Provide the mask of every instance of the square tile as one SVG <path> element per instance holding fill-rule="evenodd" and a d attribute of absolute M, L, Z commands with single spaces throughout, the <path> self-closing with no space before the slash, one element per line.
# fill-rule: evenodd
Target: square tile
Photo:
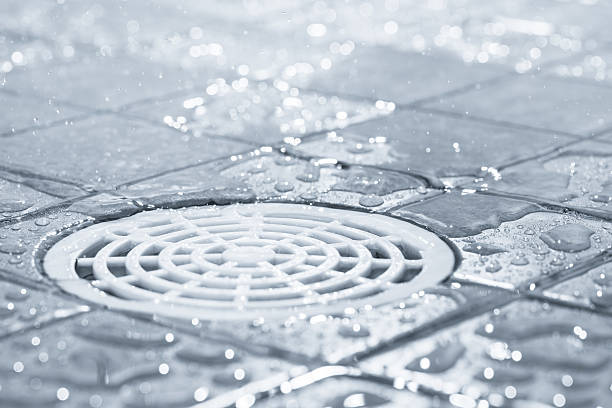
<path fill-rule="evenodd" d="M 387 106 L 377 106 L 372 102 L 331 97 L 311 92 L 301 92 L 296 88 L 290 88 L 283 82 L 272 86 L 264 82 L 250 81 L 245 77 L 230 83 L 219 79 L 205 90 L 195 91 L 166 99 L 162 99 L 137 105 L 129 109 L 130 114 L 195 135 L 211 134 L 237 137 L 255 145 L 276 144 L 287 138 L 298 138 L 306 134 L 341 128 L 391 113 Z"/>
<path fill-rule="evenodd" d="M 97 310 L 41 328 L 34 333 L 17 334 L 4 340 L 0 358 L 2 365 L 0 377 L 7 386 L 0 394 L 0 405 L 13 407 L 23 400 L 23 378 L 37 377 L 39 385 L 27 400 L 39 406 L 54 406 L 58 400 L 66 401 L 65 406 L 83 407 L 100 405 L 116 407 L 150 406 L 152 400 L 165 406 L 191 406 L 217 398 L 235 403 L 237 398 L 235 389 L 257 381 L 272 380 L 277 385 L 286 380 L 295 365 L 269 356 L 263 357 L 253 355 L 247 350 L 222 342 L 193 337 L 160 325 L 107 311 Z M 305 371 L 299 368 L 294 374 Z"/>
<path fill-rule="evenodd" d="M 462 401 L 484 399 L 498 406 L 510 405 L 523 408 L 558 406 L 588 407 L 605 405 L 612 401 L 609 378 L 611 353 L 607 345 L 612 337 L 611 332 L 600 323 L 611 320 L 589 312 L 568 309 L 534 301 L 518 301 L 454 327 L 442 329 L 434 335 L 364 361 L 361 365 L 366 371 L 380 372 L 384 369 L 387 375 L 427 385 L 450 394 L 456 393 L 463 396 Z"/>
<path fill-rule="evenodd" d="M 19 217 L 57 203 L 62 202 L 61 198 L 55 197 L 36 190 L 26 185 L 10 181 L 2 178 L 3 174 L 0 171 L 0 221 L 11 218 Z"/>
<path fill-rule="evenodd" d="M 363 47 L 355 46 L 355 50 L 344 60 L 336 63 L 327 71 L 317 71 L 308 80 L 308 88 L 339 96 L 350 95 L 375 100 L 380 99 L 401 104 L 408 104 L 417 100 L 434 96 L 493 78 L 506 72 L 504 68 L 476 64 L 468 65 L 455 57 L 447 55 L 424 55 L 419 53 L 403 52 L 388 47 Z"/>
<path fill-rule="evenodd" d="M 306 140 L 295 148 L 301 152 L 320 157 L 331 157 L 348 163 L 372 165 L 402 171 L 412 171 L 429 175 L 441 176 L 480 175 L 484 167 L 496 168 L 550 149 L 561 146 L 574 140 L 565 136 L 514 129 L 429 113 L 413 111 L 399 111 L 389 116 L 354 126 L 328 135 Z"/>
<path fill-rule="evenodd" d="M 552 276 L 598 254 L 610 245 L 609 222 L 560 209 L 555 212 L 529 202 L 476 193 L 462 196 L 456 192 L 433 197 L 420 203 L 411 204 L 392 211 L 394 215 L 413 220 L 449 237 L 460 250 L 462 263 L 452 276 L 458 280 L 502 287 L 511 290 L 546 276 Z"/>
<path fill-rule="evenodd" d="M 354 166 L 343 168 L 333 163 L 327 164 L 322 161 L 301 159 L 276 153 L 267 153 L 241 157 L 229 166 L 221 170 L 221 176 L 241 182 L 256 194 L 257 200 L 286 200 L 311 203 L 311 202 L 326 203 L 333 205 L 343 205 L 375 211 L 383 211 L 423 199 L 442 192 L 427 187 L 425 181 L 394 171 L 361 166 Z"/>
<path fill-rule="evenodd" d="M 612 88 L 602 87 L 571 80 L 564 80 L 548 76 L 527 75 L 510 77 L 506 80 L 463 93 L 440 98 L 423 106 L 457 114 L 518 125 L 581 136 L 589 136 L 612 125 L 612 108 L 608 102 L 612 96 Z"/>
<path fill-rule="evenodd" d="M 109 188 L 134 179 L 138 179 L 185 166 L 215 159 L 246 150 L 248 146 L 235 141 L 227 141 L 220 138 L 212 139 L 206 136 L 198 137 L 136 121 L 123 119 L 112 115 L 101 115 L 65 126 L 43 129 L 27 137 L 36 147 L 24 143 L 22 138 L 10 137 L 3 140 L 3 148 L 0 159 L 6 165 L 18 169 L 24 169 L 98 188 Z"/>
<path fill-rule="evenodd" d="M 109 109 L 117 109 L 126 104 L 149 98 L 196 87 L 205 87 L 208 81 L 214 79 L 218 73 L 212 70 L 201 70 L 196 73 L 183 71 L 180 67 L 167 67 L 153 62 L 146 58 L 138 59 L 125 56 L 120 57 L 85 54 L 68 62 L 49 64 L 41 64 L 33 67 L 19 66 L 4 75 L 4 88 L 18 92 L 27 89 L 31 94 L 40 98 L 56 100 L 92 110 Z"/>
<path fill-rule="evenodd" d="M 568 207 L 578 206 L 582 208 L 598 209 L 603 212 L 590 212 L 602 216 L 612 201 L 612 193 L 609 167 L 612 167 L 612 143 L 602 142 L 595 140 L 589 140 L 568 145 L 540 158 L 524 162 L 495 171 L 491 171 L 481 178 L 477 178 L 461 185 L 465 189 L 474 188 L 494 194 L 501 193 L 531 200 L 561 203 Z"/>
<path fill-rule="evenodd" d="M 0 104 L 4 107 L 0 112 L 0 137 L 8 136 L 25 131 L 35 130 L 53 124 L 57 124 L 83 114 L 83 111 L 69 106 L 64 106 L 51 99 L 47 100 L 28 96 L 23 96 L 0 90 Z"/>

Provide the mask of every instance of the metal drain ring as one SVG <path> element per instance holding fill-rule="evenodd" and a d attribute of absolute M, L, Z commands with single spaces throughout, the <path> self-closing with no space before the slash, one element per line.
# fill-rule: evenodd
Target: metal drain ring
<path fill-rule="evenodd" d="M 336 209 L 297 205 L 264 203 L 221 207 L 196 207 L 178 210 L 158 210 L 88 227 L 60 241 L 46 255 L 44 265 L 46 272 L 65 290 L 88 300 L 124 310 L 187 318 L 218 319 L 251 319 L 259 317 L 285 317 L 297 313 L 329 313 L 366 304 L 373 305 L 399 299 L 442 280 L 452 271 L 454 257 L 451 249 L 435 235 L 412 224 L 384 216 Z"/>

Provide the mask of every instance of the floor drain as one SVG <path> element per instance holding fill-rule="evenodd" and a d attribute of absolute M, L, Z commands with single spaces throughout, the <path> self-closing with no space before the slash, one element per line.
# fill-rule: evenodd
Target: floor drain
<path fill-rule="evenodd" d="M 336 312 L 350 306 L 374 305 L 407 297 L 412 293 L 439 282 L 452 272 L 454 257 L 452 250 L 434 234 L 407 222 L 384 216 L 346 210 L 289 204 L 262 203 L 219 207 L 195 207 L 177 210 L 158 210 L 88 227 L 65 238 L 52 247 L 44 259 L 45 272 L 65 290 L 90 301 L 123 310 L 183 318 L 226 319 L 280 318 L 299 313 L 311 314 Z"/>

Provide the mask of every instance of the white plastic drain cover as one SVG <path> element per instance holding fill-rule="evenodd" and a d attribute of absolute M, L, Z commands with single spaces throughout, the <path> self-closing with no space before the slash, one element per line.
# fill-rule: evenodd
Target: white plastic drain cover
<path fill-rule="evenodd" d="M 412 293 L 439 282 L 451 273 L 454 263 L 453 251 L 434 234 L 412 224 L 381 215 L 293 204 L 263 203 L 220 207 L 195 207 L 177 210 L 158 210 L 88 227 L 58 242 L 45 256 L 44 265 L 47 274 L 65 290 L 88 300 L 121 310 L 192 319 L 225 319 L 284 318 L 297 313 L 313 314 L 341 312 L 344 308 L 374 305 L 409 297 Z"/>

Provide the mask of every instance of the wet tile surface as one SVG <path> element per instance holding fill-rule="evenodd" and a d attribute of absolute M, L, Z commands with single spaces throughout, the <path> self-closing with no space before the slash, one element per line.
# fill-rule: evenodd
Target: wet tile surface
<path fill-rule="evenodd" d="M 340 93 L 374 100 L 379 99 L 391 101 L 401 104 L 408 104 L 415 101 L 462 88 L 473 83 L 473 78 L 486 81 L 503 74 L 504 70 L 489 66 L 476 64 L 471 66 L 443 54 L 434 56 L 399 52 L 392 49 L 380 48 L 364 48 L 354 51 L 347 60 L 339 62 L 330 68 L 328 72 L 322 72 L 312 77 L 309 87 L 323 91 Z M 383 57 L 386 63 L 380 64 Z"/>
<path fill-rule="evenodd" d="M 205 90 L 133 107 L 129 110 L 130 114 L 188 133 L 199 135 L 211 134 L 238 138 L 247 142 L 257 144 L 276 144 L 287 138 L 298 138 L 304 135 L 339 128 L 389 114 L 393 109 L 385 104 L 381 106 L 369 101 L 352 100 L 310 92 L 301 92 L 284 81 L 277 82 L 272 87 L 265 82 L 249 81 L 245 77 L 228 83 L 220 79 L 207 86 Z"/>
<path fill-rule="evenodd" d="M 544 76 L 527 76 L 508 78 L 499 84 L 484 86 L 477 90 L 448 98 L 443 98 L 425 106 L 462 115 L 505 122 L 510 125 L 514 124 L 584 136 L 588 136 L 610 127 L 610 107 L 605 101 L 612 95 L 612 89 L 570 80 L 562 81 Z"/>
<path fill-rule="evenodd" d="M 401 111 L 391 116 L 371 121 L 329 134 L 306 140 L 295 148 L 306 154 L 325 157 L 329 156 L 349 163 L 374 165 L 401 171 L 411 171 L 439 176 L 479 175 L 487 167 L 496 167 L 532 156 L 534 151 L 541 151 L 568 143 L 571 139 L 565 136 L 522 131 L 429 113 L 414 111 Z"/>
<path fill-rule="evenodd" d="M 195 1 L 123 2 L 10 0 L 0 7 L 0 203 L 0 407 L 171 407 L 410 407 L 601 408 L 612 406 L 610 359 L 612 304 L 612 160 L 611 49 L 606 32 L 612 9 L 605 1 L 525 1 L 485 4 L 471 0 L 414 2 L 318 1 L 229 2 Z M 188 215 L 177 230 L 166 218 L 146 225 L 140 235 L 113 227 L 104 231 L 109 221 L 162 209 L 173 216 L 192 206 L 204 207 L 204 216 Z M 82 254 L 77 241 L 63 248 L 60 278 L 43 257 L 85 227 L 101 231 Z M 436 235 L 449 257 L 447 273 L 433 282 L 426 244 Z M 249 203 L 300 204 L 296 213 L 257 213 Z M 126 311 L 119 299 L 145 304 L 154 292 L 166 309 Z M 242 217 L 240 223 L 212 214 L 229 207 Z M 322 214 L 329 209 L 351 211 L 348 218 L 326 219 Z M 186 301 L 194 314 L 179 314 Z M 253 319 L 253 304 L 265 305 Z M 414 243 L 401 237 L 414 233 Z"/>
<path fill-rule="evenodd" d="M 3 162 L 15 168 L 39 172 L 46 176 L 66 180 L 95 188 L 111 188 L 119 184 L 164 172 L 178 167 L 195 164 L 218 158 L 237 150 L 245 149 L 248 145 L 200 136 L 184 135 L 174 130 L 120 118 L 110 115 L 102 115 L 60 127 L 52 127 L 41 130 L 32 138 L 37 141 L 38 146 L 34 148 L 17 138 L 8 138 L 4 141 Z M 192 158 L 187 154 L 197 148 L 201 152 Z M 83 168 L 84 161 L 92 164 Z M 47 153 L 53 151 L 53 156 Z"/>
<path fill-rule="evenodd" d="M 20 133 L 32 131 L 38 128 L 53 124 L 60 124 L 83 113 L 78 110 L 60 105 L 51 100 L 46 100 L 29 96 L 23 96 L 3 91 L 0 95 L 0 102 L 4 107 L 2 121 L 4 128 L 0 130 L 0 136 L 9 136 Z"/>

